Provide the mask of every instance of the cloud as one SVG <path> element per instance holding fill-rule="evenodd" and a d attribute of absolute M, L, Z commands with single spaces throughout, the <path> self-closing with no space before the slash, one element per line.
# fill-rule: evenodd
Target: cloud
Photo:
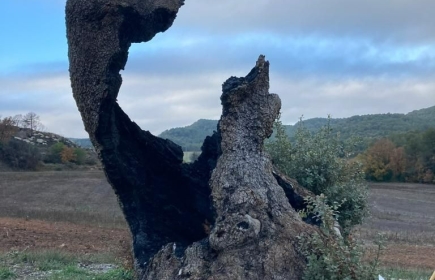
<path fill-rule="evenodd" d="M 330 115 L 334 118 L 340 118 L 358 115 L 388 113 L 407 113 L 414 110 L 429 107 L 435 105 L 435 75 L 429 78 L 414 78 L 404 79 L 392 77 L 373 77 L 362 79 L 355 79 L 341 78 L 332 80 L 319 77 L 309 77 L 302 79 L 289 79 L 281 76 L 271 77 L 271 91 L 278 93 L 282 100 L 282 121 L 286 124 L 293 124 L 303 115 L 305 119 L 316 117 L 326 117 Z"/>
<path fill-rule="evenodd" d="M 354 115 L 393 112 L 403 113 L 435 104 L 434 86 L 435 60 L 435 2 L 428 0 L 415 1 L 395 0 L 376 1 L 310 0 L 247 0 L 233 1 L 189 0 L 181 9 L 173 26 L 146 44 L 133 44 L 125 71 L 121 73 L 124 81 L 118 99 L 124 110 L 143 128 L 156 134 L 168 128 L 188 125 L 200 118 L 218 119 L 221 112 L 220 102 L 221 84 L 231 76 L 245 76 L 253 66 L 259 54 L 265 54 L 271 65 L 271 91 L 279 94 L 283 102 L 283 123 L 295 123 L 302 114 L 306 117 L 346 117 Z M 66 136 L 87 137 L 72 95 L 68 76 L 63 13 L 64 1 L 32 2 L 35 7 L 23 0 L 0 5 L 15 5 L 16 9 L 0 9 L 4 11 L 25 10 L 26 22 L 22 21 L 17 36 L 10 30 L 3 30 L 13 44 L 0 46 L 4 50 L 0 67 L 0 113 L 4 116 L 36 111 L 48 129 Z M 31 20 L 43 21 L 45 17 L 50 18 L 40 29 Z M 26 35 L 26 29 L 33 34 Z"/>
<path fill-rule="evenodd" d="M 192 29 L 200 33 L 219 34 L 230 34 L 243 33 L 247 30 L 262 32 L 277 32 L 281 35 L 286 36 L 290 34 L 302 36 L 320 35 L 324 37 L 344 37 L 353 38 L 357 37 L 371 39 L 382 42 L 391 41 L 403 42 L 416 41 L 420 43 L 434 42 L 435 37 L 435 20 L 433 13 L 435 2 L 428 0 L 415 1 L 399 0 L 386 0 L 381 2 L 376 0 L 354 1 L 332 0 L 313 0 L 309 1 L 293 0 L 241 0 L 236 2 L 231 0 L 214 1 L 210 0 L 190 0 L 180 11 L 175 24 L 179 28 Z"/>
<path fill-rule="evenodd" d="M 48 131 L 53 132 L 67 136 L 76 135 L 79 137 L 87 137 L 71 92 L 69 77 L 67 72 L 45 72 L 43 73 L 9 76 L 0 76 L 0 83 L 2 87 L 0 91 L 0 98 L 2 101 L 0 104 L 0 111 L 3 117 L 8 116 L 12 116 L 29 112 L 34 112 L 40 116 L 42 122 Z"/>
<path fill-rule="evenodd" d="M 293 124 L 304 114 L 304 118 L 325 117 L 329 114 L 337 118 L 361 114 L 387 113 L 404 113 L 435 104 L 435 76 L 411 77 L 406 78 L 385 76 L 357 77 L 336 77 L 332 78 L 327 75 L 307 75 L 302 78 L 278 71 L 272 71 L 270 92 L 278 93 L 282 100 L 282 119 L 284 123 Z M 208 70 L 201 73 L 187 71 L 179 75 L 167 75 L 163 73 L 145 74 L 135 71 L 123 73 L 123 83 L 118 99 L 121 106 L 133 120 L 143 128 L 157 134 L 168 128 L 188 125 L 200 118 L 218 119 L 221 113 L 220 98 L 222 83 L 230 76 L 229 71 L 212 71 Z M 52 74 L 39 74 L 34 76 L 0 79 L 2 85 L 0 111 L 5 116 L 25 113 L 32 110 L 41 116 L 41 120 L 49 130 L 66 136 L 77 137 L 87 137 L 71 93 L 68 72 Z M 253 64 L 237 75 L 242 76 L 246 75 Z"/>
<path fill-rule="evenodd" d="M 249 67 L 259 54 L 265 54 L 273 65 L 276 71 L 291 73 L 295 75 L 303 75 L 354 76 L 405 75 L 412 76 L 429 74 L 435 72 L 435 45 L 419 45 L 411 46 L 386 43 L 377 43 L 366 39 L 326 38 L 312 36 L 300 37 L 287 37 L 276 34 L 256 33 L 248 33 L 241 35 L 226 36 L 221 37 L 217 35 L 213 37 L 199 39 L 184 38 L 178 35 L 164 37 L 163 35 L 156 37 L 155 41 L 134 47 L 127 66 L 127 70 L 149 74 L 158 73 L 164 73 L 168 75 L 182 75 L 186 72 L 222 71 L 239 72 Z"/>

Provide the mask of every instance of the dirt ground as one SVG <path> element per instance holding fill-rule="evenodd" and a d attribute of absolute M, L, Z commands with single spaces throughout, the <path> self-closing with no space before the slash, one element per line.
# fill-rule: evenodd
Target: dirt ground
<path fill-rule="evenodd" d="M 130 236 L 125 223 L 119 222 L 120 211 L 111 188 L 101 173 L 85 172 L 78 174 L 55 172 L 45 174 L 27 173 L 23 175 L 8 173 L 0 173 L 0 251 L 23 250 L 57 249 L 80 253 L 113 253 L 127 259 L 130 255 Z M 374 240 L 377 233 L 384 233 L 387 238 L 387 247 L 381 258 L 383 265 L 416 268 L 435 269 L 435 186 L 418 184 L 370 184 L 370 202 L 371 216 L 359 230 L 359 236 L 370 242 Z M 73 214 L 73 219 L 67 218 Z"/>
<path fill-rule="evenodd" d="M 424 246 L 400 244 L 389 244 L 380 259 L 383 266 L 392 267 L 404 267 L 412 269 L 422 269 L 435 270 L 435 247 L 431 246 Z"/>
<path fill-rule="evenodd" d="M 119 229 L 111 228 L 94 227 L 87 225 L 79 225 L 71 223 L 54 222 L 50 222 L 38 220 L 30 220 L 15 218 L 0 218 L 0 251 L 6 252 L 10 251 L 33 250 L 60 249 L 70 252 L 83 254 L 102 253 L 110 252 L 116 255 L 123 256 L 129 253 L 130 243 L 130 236 L 127 228 Z"/>
<path fill-rule="evenodd" d="M 369 194 L 370 216 L 360 229 L 360 235 L 364 240 L 373 241 L 378 233 L 384 234 L 386 238 L 386 249 L 381 257 L 382 264 L 386 266 L 394 266 L 399 267 L 435 269 L 435 185 L 416 184 L 408 183 L 370 183 Z"/>
<path fill-rule="evenodd" d="M 403 183 L 372 183 L 370 186 L 370 206 L 371 216 L 366 226 L 379 230 L 405 233 L 426 233 L 435 234 L 435 185 Z M 433 245 L 435 240 L 430 240 Z"/>

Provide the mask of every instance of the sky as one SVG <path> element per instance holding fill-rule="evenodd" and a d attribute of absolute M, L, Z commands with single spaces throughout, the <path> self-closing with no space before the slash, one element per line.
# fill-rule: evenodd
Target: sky
<path fill-rule="evenodd" d="M 284 124 L 294 124 L 302 115 L 305 119 L 330 116 L 337 118 L 380 113 L 405 113 L 435 105 L 435 0 L 367 0 L 361 1 L 337 0 L 186 0 L 172 27 L 149 42 L 132 45 L 126 69 L 122 71 L 123 83 L 118 98 L 120 105 L 141 128 L 157 134 L 169 128 L 187 126 L 199 119 L 219 119 L 221 112 L 220 97 L 222 84 L 231 76 L 245 76 L 255 64 L 259 55 L 264 54 L 270 63 L 270 92 L 279 94 L 282 100 L 281 119 Z M 68 137 L 88 138 L 73 98 L 69 78 L 64 12 L 65 0 L 0 0 L 0 115 L 4 117 L 36 112 L 48 131 Z"/>

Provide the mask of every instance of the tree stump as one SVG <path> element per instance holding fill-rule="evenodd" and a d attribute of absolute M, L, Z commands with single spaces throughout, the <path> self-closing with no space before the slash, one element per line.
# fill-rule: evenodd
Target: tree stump
<path fill-rule="evenodd" d="M 177 0 L 146 1 L 142 0 L 67 0 L 66 17 L 71 83 L 75 99 L 86 129 L 103 165 L 105 173 L 116 194 L 132 234 L 135 268 L 139 279 L 301 279 L 306 260 L 297 250 L 297 236 L 304 232 L 311 232 L 316 229 L 301 220 L 297 212 L 303 203 L 302 196 L 289 180 L 274 171 L 270 160 L 262 144 L 272 133 L 273 122 L 279 114 L 280 100 L 277 95 L 269 93 L 269 62 L 261 55 L 254 67 L 245 78 L 230 77 L 223 85 L 222 101 L 223 111 L 216 133 L 205 139 L 200 157 L 192 164 L 182 164 L 183 153 L 180 147 L 169 140 L 159 138 L 140 128 L 122 110 L 116 100 L 122 81 L 119 71 L 126 65 L 130 43 L 150 41 L 156 33 L 165 31 L 171 26 L 183 1 Z"/>

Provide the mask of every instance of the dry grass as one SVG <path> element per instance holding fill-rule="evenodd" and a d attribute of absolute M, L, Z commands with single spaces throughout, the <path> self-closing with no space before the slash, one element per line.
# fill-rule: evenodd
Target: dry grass
<path fill-rule="evenodd" d="M 49 221 L 58 221 L 116 227 L 126 227 L 125 221 L 114 194 L 104 175 L 101 171 L 82 171 L 78 172 L 72 171 L 54 171 L 52 172 L 0 172 L 0 216 L 5 217 L 13 217 L 29 219 L 37 219 Z"/>

